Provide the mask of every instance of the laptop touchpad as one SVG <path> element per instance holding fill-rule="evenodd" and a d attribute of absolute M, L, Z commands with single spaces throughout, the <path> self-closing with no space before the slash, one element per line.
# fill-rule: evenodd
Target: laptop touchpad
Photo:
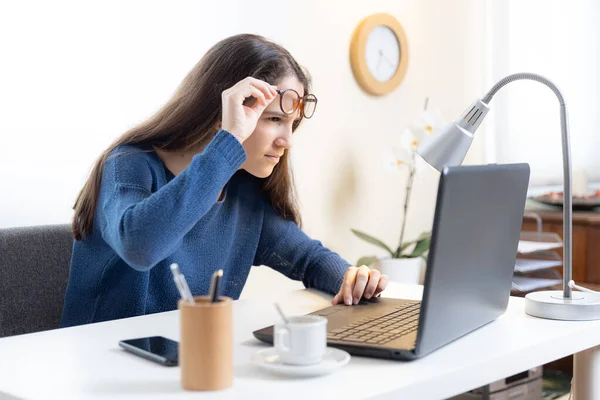
<path fill-rule="evenodd" d="M 348 306 L 344 304 L 339 304 L 335 306 L 328 307 L 311 313 L 311 315 L 315 315 L 326 316 L 333 314 L 337 312 L 347 310 L 353 307 L 362 306 L 367 305 L 371 303 L 378 303 L 380 299 L 378 298 L 368 300 L 366 299 L 361 299 L 357 305 L 352 306 Z"/>
<path fill-rule="evenodd" d="M 315 315 L 326 316 L 343 310 L 347 308 L 347 306 L 343 304 L 333 306 L 322 309 L 311 313 L 311 315 Z"/>

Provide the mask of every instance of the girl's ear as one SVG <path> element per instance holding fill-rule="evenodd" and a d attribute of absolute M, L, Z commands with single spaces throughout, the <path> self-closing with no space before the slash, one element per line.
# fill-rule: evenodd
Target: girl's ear
<path fill-rule="evenodd" d="M 217 131 L 221 129 L 222 125 L 222 124 L 221 120 L 218 120 L 216 124 L 216 129 Z"/>

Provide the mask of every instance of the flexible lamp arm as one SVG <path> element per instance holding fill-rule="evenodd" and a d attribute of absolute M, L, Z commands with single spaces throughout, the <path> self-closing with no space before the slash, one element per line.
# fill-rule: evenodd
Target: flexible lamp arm
<path fill-rule="evenodd" d="M 563 159 L 564 186 L 563 195 L 563 222 L 564 226 L 563 233 L 563 294 L 564 298 L 572 298 L 569 282 L 572 278 L 572 194 L 571 171 L 571 162 L 570 141 L 568 131 L 568 124 L 566 106 L 563 96 L 559 89 L 550 81 L 542 76 L 531 73 L 517 73 L 504 78 L 494 85 L 481 101 L 487 106 L 493 97 L 502 87 L 511 82 L 524 79 L 537 81 L 549 87 L 557 96 L 560 106 L 560 117 L 562 141 Z"/>

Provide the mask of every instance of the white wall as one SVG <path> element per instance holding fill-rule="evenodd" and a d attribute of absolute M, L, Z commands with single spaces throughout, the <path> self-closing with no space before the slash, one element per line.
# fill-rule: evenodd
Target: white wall
<path fill-rule="evenodd" d="M 242 32 L 262 33 L 287 47 L 312 73 L 319 111 L 297 134 L 293 157 L 306 231 L 351 261 L 376 249 L 351 235 L 350 228 L 363 229 L 394 245 L 398 241 L 405 176 L 384 171 L 381 159 L 386 148 L 421 109 L 425 97 L 430 96 L 430 107 L 440 108 L 448 120 L 457 117 L 475 97 L 483 95 L 483 2 L 476 0 L 407 0 L 337 1 L 305 0 L 300 3 L 277 0 L 262 1 L 224 0 L 217 2 L 183 1 L 105 1 L 87 2 L 59 0 L 0 2 L 0 135 L 2 142 L 0 150 L 0 227 L 69 222 L 72 214 L 71 206 L 96 157 L 119 134 L 149 116 L 167 100 L 186 73 L 212 44 L 227 36 Z M 363 17 L 376 12 L 389 12 L 403 24 L 409 40 L 410 60 L 405 80 L 397 90 L 386 97 L 372 97 L 362 92 L 354 81 L 349 63 L 349 41 L 354 28 Z M 410 237 L 430 228 L 435 200 L 437 174 L 422 166 L 414 189 L 407 230 Z M 479 163 L 483 154 L 480 133 L 468 159 Z"/>

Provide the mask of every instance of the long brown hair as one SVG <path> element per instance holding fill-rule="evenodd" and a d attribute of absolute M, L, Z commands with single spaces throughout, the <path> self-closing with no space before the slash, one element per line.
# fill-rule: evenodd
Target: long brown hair
<path fill-rule="evenodd" d="M 117 147 L 125 145 L 152 146 L 169 151 L 182 151 L 206 146 L 215 136 L 222 112 L 221 93 L 249 75 L 274 85 L 285 76 L 293 75 L 302 83 L 306 94 L 310 89 L 310 79 L 288 51 L 281 46 L 258 35 L 242 34 L 224 39 L 213 46 L 200 60 L 184 79 L 170 100 L 153 116 L 128 131 L 110 145 L 95 163 L 89 176 L 74 205 L 75 212 L 72 227 L 74 240 L 82 240 L 92 231 L 104 166 L 110 153 Z M 281 216 L 300 225 L 301 221 L 294 193 L 293 175 L 290 166 L 287 150 L 269 177 L 261 180 L 261 188 L 273 206 Z M 297 128 L 301 121 L 294 122 L 293 131 Z"/>

